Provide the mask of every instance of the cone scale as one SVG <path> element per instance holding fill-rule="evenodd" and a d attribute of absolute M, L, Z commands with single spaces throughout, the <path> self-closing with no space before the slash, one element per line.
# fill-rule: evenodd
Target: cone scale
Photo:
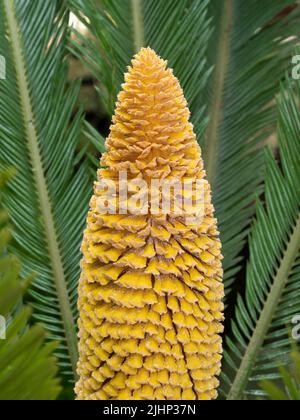
<path fill-rule="evenodd" d="M 107 151 L 102 160 L 103 169 L 99 170 L 91 203 L 82 248 L 83 255 L 82 270 L 79 288 L 79 345 L 78 379 L 76 391 L 78 400 L 211 400 L 216 398 L 221 364 L 223 321 L 223 297 L 221 245 L 209 186 L 207 182 L 200 150 L 192 125 L 189 121 L 190 115 L 180 84 L 164 61 L 150 48 L 142 50 L 133 60 L 119 97 L 111 131 L 106 143 Z M 120 172 L 126 172 L 129 182 L 136 179 L 144 179 L 148 185 L 152 179 L 199 179 L 204 181 L 204 215 L 198 224 L 192 223 L 187 215 L 175 213 L 174 208 L 167 214 L 134 214 L 127 209 L 127 214 L 106 214 L 100 211 L 97 203 L 104 191 L 98 186 L 106 179 L 118 180 Z M 118 197 L 118 208 L 125 203 Z"/>

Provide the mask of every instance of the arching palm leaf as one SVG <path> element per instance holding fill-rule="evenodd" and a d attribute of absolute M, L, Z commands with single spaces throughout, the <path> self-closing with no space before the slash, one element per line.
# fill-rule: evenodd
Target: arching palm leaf
<path fill-rule="evenodd" d="M 262 180 L 264 160 L 261 151 L 261 147 L 275 129 L 276 113 L 274 106 L 274 95 L 278 92 L 279 84 L 290 61 L 290 56 L 297 40 L 295 36 L 299 33 L 299 5 L 286 16 L 276 16 L 287 8 L 293 9 L 296 3 L 292 0 L 223 0 L 210 0 L 210 12 L 214 19 L 215 32 L 210 42 L 209 55 L 209 64 L 216 66 L 208 91 L 208 105 L 210 122 L 204 146 L 204 157 L 209 179 L 212 185 L 214 199 L 223 245 L 225 277 L 225 286 L 229 288 L 239 268 L 241 252 L 245 244 L 250 220 L 254 211 L 255 195 Z"/>
<path fill-rule="evenodd" d="M 241 399 L 261 395 L 258 381 L 279 378 L 277 367 L 282 366 L 289 360 L 290 344 L 287 327 L 291 325 L 293 317 L 298 314 L 300 305 L 300 181 L 299 177 L 300 157 L 300 119 L 297 102 L 300 97 L 300 84 L 298 81 L 296 89 L 296 99 L 291 85 L 287 93 L 283 93 L 279 103 L 280 119 L 279 140 L 282 169 L 278 167 L 270 152 L 266 153 L 267 172 L 266 177 L 266 204 L 259 203 L 257 207 L 257 219 L 252 230 L 250 240 L 250 260 L 247 272 L 247 285 L 245 299 L 239 298 L 236 313 L 236 319 L 232 326 L 234 341 L 228 339 L 229 352 L 225 356 L 226 362 L 224 380 L 224 391 L 229 399 Z"/>

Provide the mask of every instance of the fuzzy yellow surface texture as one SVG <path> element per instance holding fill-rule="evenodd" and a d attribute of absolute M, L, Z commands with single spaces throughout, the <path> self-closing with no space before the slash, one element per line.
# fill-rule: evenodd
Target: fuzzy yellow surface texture
<path fill-rule="evenodd" d="M 149 184 L 152 179 L 206 179 L 200 148 L 189 119 L 190 115 L 180 84 L 167 64 L 149 48 L 143 50 L 133 59 L 120 94 L 110 134 L 107 140 L 107 152 L 103 157 L 90 206 L 82 248 L 83 255 L 82 270 L 79 288 L 79 344 L 78 381 L 75 387 L 78 400 L 211 400 L 216 398 L 221 365 L 223 321 L 223 295 L 221 246 L 208 182 L 204 181 L 204 214 L 199 223 L 191 222 L 190 217 L 171 210 L 168 214 L 107 214 L 98 210 L 97 201 L 103 192 L 99 185 L 103 179 L 117 180 L 120 172 L 127 172 L 128 181 L 143 178 Z"/>

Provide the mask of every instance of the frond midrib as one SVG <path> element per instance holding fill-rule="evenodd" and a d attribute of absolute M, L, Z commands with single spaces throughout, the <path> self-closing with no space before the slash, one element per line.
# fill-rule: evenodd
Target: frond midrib
<path fill-rule="evenodd" d="M 142 4 L 142 0 L 131 0 L 132 13 L 133 17 L 133 22 L 134 44 L 134 48 L 136 53 L 138 53 L 143 46 L 144 48 L 145 40 L 145 31 L 143 17 Z"/>
<path fill-rule="evenodd" d="M 227 400 L 241 400 L 242 398 L 256 358 L 263 345 L 279 301 L 283 293 L 292 269 L 299 252 L 300 246 L 300 214 L 299 212 L 296 225 L 287 248 L 276 275 L 274 282 L 267 299 L 251 339 L 238 370 L 228 396 Z"/>
<path fill-rule="evenodd" d="M 229 62 L 231 34 L 233 15 L 233 0 L 224 0 L 224 8 L 221 20 L 217 55 L 215 69 L 215 74 L 213 82 L 214 89 L 212 99 L 210 106 L 210 118 L 205 146 L 205 159 L 207 176 L 213 188 L 217 173 L 218 150 L 220 138 L 220 126 L 223 115 L 223 101 L 226 78 Z"/>
<path fill-rule="evenodd" d="M 76 377 L 76 367 L 78 358 L 76 330 L 69 297 L 64 271 L 62 259 L 60 252 L 51 205 L 51 200 L 49 195 L 40 152 L 38 138 L 33 109 L 30 97 L 30 91 L 27 77 L 25 61 L 22 52 L 22 45 L 20 35 L 19 25 L 17 21 L 14 3 L 10 0 L 4 0 L 4 8 L 7 18 L 7 29 L 10 36 L 12 53 L 15 63 L 17 84 L 19 88 L 21 106 L 23 114 L 23 120 L 26 137 L 28 144 L 28 149 L 33 169 L 33 175 L 36 185 L 42 217 L 44 223 L 46 236 L 48 247 L 61 314 L 65 331 L 65 335 L 68 348 L 73 371 Z"/>

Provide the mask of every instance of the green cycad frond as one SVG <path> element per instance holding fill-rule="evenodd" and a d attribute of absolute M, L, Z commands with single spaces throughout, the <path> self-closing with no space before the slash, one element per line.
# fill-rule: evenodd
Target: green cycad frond
<path fill-rule="evenodd" d="M 267 379 L 274 379 L 278 377 L 277 367 L 282 366 L 289 360 L 290 344 L 287 327 L 291 325 L 294 316 L 299 313 L 300 299 L 300 182 L 299 174 L 300 160 L 300 118 L 297 103 L 300 97 L 300 81 L 296 88 L 296 99 L 291 85 L 282 95 L 279 105 L 280 116 L 279 135 L 279 143 L 282 169 L 279 168 L 270 152 L 266 152 L 266 163 L 267 167 L 265 192 L 266 202 L 265 207 L 259 202 L 257 209 L 257 219 L 252 230 L 250 240 L 250 261 L 248 267 L 245 299 L 239 297 L 236 313 L 236 319 L 232 326 L 234 341 L 228 339 L 229 352 L 225 356 L 224 390 L 229 399 L 239 399 L 261 395 L 258 382 Z"/>
<path fill-rule="evenodd" d="M 261 147 L 273 131 L 276 120 L 276 112 L 273 100 L 285 71 L 289 65 L 291 53 L 297 40 L 295 36 L 299 33 L 299 6 L 290 14 L 280 19 L 274 18 L 288 6 L 295 7 L 295 0 L 210 0 L 210 12 L 213 17 L 216 30 L 210 42 L 209 55 L 209 62 L 215 69 L 208 92 L 209 103 L 208 107 L 210 121 L 204 146 L 204 158 L 209 179 L 212 185 L 215 205 L 223 244 L 225 279 L 225 286 L 229 288 L 237 272 L 240 261 L 239 255 L 245 244 L 249 223 L 254 211 L 255 195 L 262 180 L 263 159 Z"/>
<path fill-rule="evenodd" d="M 76 314 L 76 290 L 79 273 L 80 254 L 79 249 L 90 192 L 90 177 L 85 163 L 77 166 L 79 162 L 76 149 L 81 131 L 81 115 L 71 117 L 78 92 L 78 85 L 72 86 L 66 92 L 67 69 L 66 42 L 68 26 L 68 16 L 60 6 L 62 2 L 37 0 L 32 8 L 32 2 L 2 0 L 1 5 L 0 34 L 0 54 L 6 58 L 7 72 L 7 79 L 0 82 L 0 111 L 1 145 L 0 167 L 11 166 L 17 169 L 17 174 L 5 199 L 5 204 L 10 213 L 15 230 L 13 251 L 20 257 L 26 275 L 33 272 L 38 274 L 30 291 L 34 299 L 34 316 L 48 327 L 52 339 L 60 341 L 59 355 L 62 368 L 67 372 L 75 372 L 77 359 Z"/>
<path fill-rule="evenodd" d="M 7 331 L 2 331 L 3 323 L 0 324 L 0 334 L 3 340 L 0 337 L 0 400 L 53 400 L 58 396 L 60 389 L 58 381 L 55 377 L 57 372 L 56 362 L 52 355 L 56 345 L 45 345 L 45 333 L 42 327 L 38 325 L 30 328 L 26 328 L 30 314 L 29 308 L 23 307 L 14 312 L 15 306 L 22 298 L 27 286 L 19 280 L 19 261 L 13 256 L 7 253 L 7 249 L 10 233 L 7 224 L 7 214 L 3 210 L 0 200 L 0 310 L 1 320 L 6 319 Z M 3 186 L 4 174 L 0 175 L 0 190 Z M 10 318 L 13 312 L 14 316 Z"/>
<path fill-rule="evenodd" d="M 109 113 L 113 113 L 115 102 L 123 80 L 123 75 L 133 56 L 143 46 L 153 48 L 160 55 L 167 60 L 182 84 L 192 113 L 192 117 L 197 133 L 200 137 L 205 127 L 204 110 L 200 102 L 203 91 L 210 73 L 207 69 L 206 51 L 211 33 L 210 22 L 207 15 L 208 0 L 69 0 L 72 9 L 89 29 L 92 35 L 90 39 L 77 33 L 78 41 L 74 43 L 74 52 L 88 65 L 101 87 L 100 95 Z"/>

